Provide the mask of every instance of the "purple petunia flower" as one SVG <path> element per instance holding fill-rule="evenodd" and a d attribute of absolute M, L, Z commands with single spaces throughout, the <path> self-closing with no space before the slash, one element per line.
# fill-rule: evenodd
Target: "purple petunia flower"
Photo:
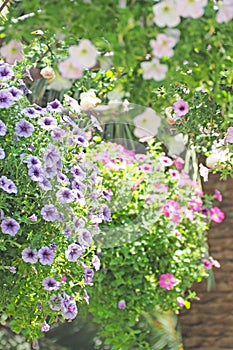
<path fill-rule="evenodd" d="M 5 158 L 5 152 L 3 148 L 0 148 L 0 160 Z"/>
<path fill-rule="evenodd" d="M 82 192 L 78 190 L 73 190 L 73 192 L 75 196 L 76 200 L 81 206 L 85 205 L 86 202 L 84 196 Z"/>
<path fill-rule="evenodd" d="M 65 183 L 69 185 L 70 183 L 70 181 L 68 177 L 64 174 L 60 172 L 57 174 L 57 178 L 58 182 Z"/>
<path fill-rule="evenodd" d="M 108 222 L 112 221 L 111 214 L 110 210 L 107 205 L 102 205 L 99 211 L 99 216 L 102 220 L 106 221 L 110 221 Z"/>
<path fill-rule="evenodd" d="M 94 272 L 93 269 L 91 269 L 87 267 L 85 267 L 84 270 L 84 280 L 85 278 L 84 282 L 85 284 L 89 284 L 91 283 L 94 276 Z"/>
<path fill-rule="evenodd" d="M 57 247 L 58 246 L 54 243 L 53 243 L 51 244 L 50 244 L 49 248 L 51 249 L 49 250 L 56 251 Z"/>
<path fill-rule="evenodd" d="M 90 232 L 88 230 L 84 229 L 85 230 L 81 230 L 78 235 L 78 241 L 80 245 L 87 247 L 89 247 L 92 241 L 93 241 L 92 236 Z"/>
<path fill-rule="evenodd" d="M 41 166 L 41 162 L 38 157 L 31 155 L 29 155 L 25 161 L 25 164 L 26 162 L 28 168 L 30 168 L 34 166 Z"/>
<path fill-rule="evenodd" d="M 27 107 L 23 109 L 22 112 L 24 115 L 30 118 L 37 118 L 39 114 L 37 110 L 33 107 Z"/>
<path fill-rule="evenodd" d="M 175 114 L 176 112 L 177 117 L 180 117 L 186 115 L 188 113 L 189 109 L 188 103 L 186 102 L 182 99 L 181 99 L 177 101 L 173 104 L 174 110 Z"/>
<path fill-rule="evenodd" d="M 14 274 L 18 271 L 17 270 L 15 266 L 11 266 L 9 269 L 10 272 Z"/>
<path fill-rule="evenodd" d="M 21 99 L 23 95 L 23 92 L 17 88 L 13 86 L 8 89 L 8 90 L 11 94 L 13 97 L 15 101 L 17 101 Z"/>
<path fill-rule="evenodd" d="M 2 233 L 7 234 L 9 234 L 11 236 L 15 236 L 20 228 L 20 227 L 19 223 L 15 220 L 11 218 L 6 218 L 8 219 L 3 219 L 1 223 L 1 227 Z"/>
<path fill-rule="evenodd" d="M 34 125 L 24 119 L 21 119 L 20 121 L 15 124 L 15 131 L 17 136 L 19 136 L 27 138 L 31 136 L 34 131 Z"/>
<path fill-rule="evenodd" d="M 4 89 L 0 90 L 0 108 L 7 108 L 11 107 L 14 102 L 14 100 L 12 94 L 7 90 L 9 89 Z"/>
<path fill-rule="evenodd" d="M 75 136 L 75 141 L 77 145 L 81 146 L 86 147 L 88 146 L 88 142 L 84 136 L 80 135 L 76 137 Z"/>
<path fill-rule="evenodd" d="M 43 181 L 44 176 L 43 171 L 43 169 L 41 167 L 37 166 L 33 166 L 29 168 L 28 173 L 28 174 L 32 180 L 33 181 L 37 182 L 40 181 L 40 182 Z"/>
<path fill-rule="evenodd" d="M 51 137 L 53 140 L 62 141 L 63 138 L 65 134 L 64 130 L 63 130 L 59 128 L 53 128 L 55 129 L 51 130 Z"/>
<path fill-rule="evenodd" d="M 41 214 L 44 220 L 52 222 L 57 220 L 58 218 L 58 214 L 59 214 L 57 209 L 54 205 L 50 204 L 46 204 L 41 210 Z"/>
<path fill-rule="evenodd" d="M 57 120 L 55 118 L 48 116 L 46 117 L 44 117 L 39 120 L 38 121 L 38 126 L 39 124 L 41 128 L 45 130 L 50 130 L 56 127 L 57 125 Z"/>
<path fill-rule="evenodd" d="M 29 218 L 32 222 L 36 222 L 37 221 L 37 217 L 36 214 L 32 214 Z"/>
<path fill-rule="evenodd" d="M 5 63 L 1 63 L 3 64 L 0 64 L 0 80 L 6 81 L 10 80 L 14 77 L 14 73 L 12 69 L 10 68 L 9 64 Z"/>
<path fill-rule="evenodd" d="M 22 90 L 25 95 L 30 94 L 31 94 L 31 92 L 27 87 L 23 80 L 21 79 L 18 80 L 18 81 L 20 89 Z"/>
<path fill-rule="evenodd" d="M 51 179 L 55 177 L 56 175 L 57 177 L 58 170 L 56 165 L 55 165 L 51 167 L 47 166 L 44 167 L 44 173 L 46 177 L 46 178 L 50 178 Z"/>
<path fill-rule="evenodd" d="M 70 237 L 72 232 L 72 229 L 70 227 L 66 227 L 64 230 L 64 233 L 63 233 L 65 237 Z"/>
<path fill-rule="evenodd" d="M 0 136 L 5 136 L 7 128 L 5 124 L 1 119 L 0 121 Z"/>
<path fill-rule="evenodd" d="M 48 291 L 58 290 L 59 288 L 59 282 L 54 279 L 51 277 L 46 277 L 42 282 L 42 286 Z"/>
<path fill-rule="evenodd" d="M 126 302 L 124 300 L 120 300 L 118 303 L 118 307 L 117 305 L 118 309 L 126 309 Z"/>
<path fill-rule="evenodd" d="M 47 322 L 43 322 L 43 324 L 41 326 L 41 331 L 44 332 L 48 332 L 50 330 L 50 326 Z"/>
<path fill-rule="evenodd" d="M 85 191 L 86 187 L 82 182 L 78 181 L 78 179 L 76 179 L 72 181 L 72 188 L 75 189 L 76 189 L 82 192 Z"/>
<path fill-rule="evenodd" d="M 27 248 L 25 248 L 22 252 L 22 258 L 25 262 L 29 263 L 34 264 L 38 261 L 38 253 L 36 249 L 32 249 L 29 247 Z"/>
<path fill-rule="evenodd" d="M 75 199 L 74 195 L 72 191 L 72 190 L 69 189 L 65 187 L 57 191 L 56 195 L 57 199 L 61 202 L 60 203 L 64 204 L 73 202 Z"/>
<path fill-rule="evenodd" d="M 78 165 L 77 165 L 73 167 L 72 167 L 70 171 L 74 178 L 78 178 L 81 179 L 85 178 L 85 174 L 82 168 Z"/>
<path fill-rule="evenodd" d="M 43 155 L 43 159 L 46 166 L 51 167 L 52 167 L 57 164 L 56 163 L 60 161 L 60 154 L 58 149 L 53 144 L 49 144 L 45 150 Z"/>
<path fill-rule="evenodd" d="M 0 179 L 0 188 L 4 190 L 6 192 L 11 194 L 12 193 L 17 193 L 17 188 L 13 181 L 8 178 L 5 176 L 1 176 Z"/>
<path fill-rule="evenodd" d="M 75 243 L 73 243 L 69 245 L 67 250 L 65 252 L 65 256 L 68 261 L 75 262 L 78 258 L 82 256 L 85 251 L 85 248 Z"/>
<path fill-rule="evenodd" d="M 38 252 L 38 256 L 39 260 L 42 265 L 51 265 L 53 263 L 55 256 L 54 252 L 48 247 L 46 245 L 45 247 L 41 247 Z"/>
<path fill-rule="evenodd" d="M 85 226 L 85 221 L 81 218 L 74 218 L 73 222 L 75 231 L 77 232 L 78 231 L 81 229 L 83 229 Z"/>
<path fill-rule="evenodd" d="M 74 319 L 76 316 L 78 312 L 77 306 L 75 300 L 71 297 L 64 293 L 64 297 L 62 299 L 61 304 L 61 308 L 62 314 L 65 319 Z"/>
<path fill-rule="evenodd" d="M 47 191 L 51 190 L 52 189 L 52 185 L 49 180 L 44 177 L 43 177 L 42 181 L 40 181 L 39 180 L 38 185 L 42 190 Z"/>
<path fill-rule="evenodd" d="M 46 109 L 48 109 L 46 110 L 50 112 L 54 112 L 61 113 L 63 110 L 63 108 L 60 102 L 56 99 L 53 101 L 48 103 Z"/>

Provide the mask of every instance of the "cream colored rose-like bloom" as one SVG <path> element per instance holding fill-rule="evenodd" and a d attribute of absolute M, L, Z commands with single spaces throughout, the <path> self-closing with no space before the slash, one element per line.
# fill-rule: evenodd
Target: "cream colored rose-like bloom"
<path fill-rule="evenodd" d="M 42 76 L 44 78 L 50 81 L 52 81 L 55 77 L 56 76 L 54 71 L 52 67 L 46 66 L 48 67 L 43 68 L 40 72 L 40 73 Z"/>
<path fill-rule="evenodd" d="M 101 103 L 101 100 L 97 97 L 96 96 L 95 91 L 92 89 L 88 91 L 80 94 L 80 107 L 84 110 L 90 110 L 94 108 L 99 104 Z"/>

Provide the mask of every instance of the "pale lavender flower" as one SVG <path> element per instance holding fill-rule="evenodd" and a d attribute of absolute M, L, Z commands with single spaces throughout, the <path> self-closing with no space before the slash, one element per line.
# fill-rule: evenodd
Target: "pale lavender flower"
<path fill-rule="evenodd" d="M 12 69 L 11 69 L 9 64 L 3 63 L 1 64 L 0 65 L 0 80 L 6 81 L 10 80 L 14 77 L 14 73 Z"/>
<path fill-rule="evenodd" d="M 227 132 L 226 141 L 230 143 L 233 143 L 233 127 L 231 126 L 232 127 L 228 127 Z"/>
<path fill-rule="evenodd" d="M 37 339 L 35 340 L 33 340 L 32 344 L 32 348 L 36 350 L 40 349 L 39 348 L 39 343 Z"/>
<path fill-rule="evenodd" d="M 42 308 L 42 302 L 38 302 L 38 306 L 37 307 L 39 311 L 42 311 L 43 306 Z"/>
<path fill-rule="evenodd" d="M 12 194 L 10 193 L 15 193 L 16 195 L 17 191 L 17 188 L 13 181 L 8 178 L 5 176 L 1 176 L 0 179 L 0 188 L 4 190 L 6 192 Z"/>
<path fill-rule="evenodd" d="M 54 279 L 51 277 L 47 277 L 42 281 L 42 285 L 47 291 L 58 290 L 59 288 L 59 282 Z"/>
<path fill-rule="evenodd" d="M 96 63 L 98 55 L 98 51 L 96 47 L 92 44 L 92 42 L 87 39 L 84 39 L 80 40 L 79 45 L 74 45 L 70 46 L 69 50 L 70 58 L 72 62 L 73 65 L 78 68 L 89 68 L 93 67 Z"/>
<path fill-rule="evenodd" d="M 23 109 L 22 112 L 24 115 L 30 118 L 37 118 L 39 114 L 37 110 L 33 107 L 27 107 Z"/>
<path fill-rule="evenodd" d="M 18 83 L 21 85 L 19 86 L 21 90 L 22 90 L 25 95 L 30 94 L 31 94 L 31 92 L 27 87 L 23 80 L 21 78 L 20 80 L 19 78 Z"/>
<path fill-rule="evenodd" d="M 22 252 L 22 258 L 25 262 L 33 264 L 37 262 L 38 260 L 38 253 L 36 249 L 32 249 L 29 247 L 27 248 L 25 248 Z"/>
<path fill-rule="evenodd" d="M 7 129 L 7 128 L 5 124 L 1 119 L 0 122 L 0 136 L 5 136 Z"/>
<path fill-rule="evenodd" d="M 84 136 L 80 135 L 80 136 L 75 137 L 75 141 L 77 145 L 81 146 L 86 147 L 88 146 L 88 142 Z"/>
<path fill-rule="evenodd" d="M 110 210 L 107 205 L 102 205 L 99 211 L 99 216 L 102 220 L 106 221 L 110 221 L 108 222 L 112 221 L 111 214 Z"/>
<path fill-rule="evenodd" d="M 12 266 L 9 268 L 9 271 L 14 274 L 18 271 L 17 270 L 16 267 Z"/>
<path fill-rule="evenodd" d="M 42 190 L 47 191 L 51 190 L 52 189 L 52 185 L 48 179 L 44 177 L 43 177 L 42 181 L 40 181 L 39 180 L 38 185 Z"/>
<path fill-rule="evenodd" d="M 150 61 L 145 61 L 141 63 L 141 67 L 143 70 L 143 77 L 145 80 L 149 79 L 153 79 L 156 81 L 160 81 L 164 79 L 168 70 L 168 66 L 164 64 L 161 64 L 159 60 L 156 58 L 154 58 Z"/>
<path fill-rule="evenodd" d="M 34 166 L 41 166 L 41 162 L 39 158 L 32 155 L 30 155 L 26 158 L 25 163 L 26 163 L 28 168 L 30 168 Z"/>
<path fill-rule="evenodd" d="M 39 115 L 43 115 L 45 112 L 45 110 L 40 106 L 36 104 L 32 104 L 34 105 L 32 107 L 36 110 Z"/>
<path fill-rule="evenodd" d="M 62 141 L 62 140 L 65 135 L 64 129 L 63 131 L 61 128 L 53 128 L 55 129 L 51 130 L 51 138 L 54 140 L 58 141 Z"/>
<path fill-rule="evenodd" d="M 72 232 L 72 229 L 70 227 L 66 227 L 63 234 L 64 234 L 65 237 L 70 237 Z"/>
<path fill-rule="evenodd" d="M 61 189 L 57 191 L 56 195 L 57 199 L 61 202 L 60 203 L 64 204 L 73 202 L 75 199 L 74 192 L 73 194 L 72 190 L 71 190 L 66 187 L 65 187 L 61 188 Z"/>
<path fill-rule="evenodd" d="M 47 167 L 53 167 L 56 163 L 60 161 L 60 154 L 58 149 L 53 144 L 49 144 L 45 150 L 43 155 L 43 159 Z"/>
<path fill-rule="evenodd" d="M 126 302 L 124 300 L 120 300 L 118 303 L 118 309 L 126 309 Z"/>
<path fill-rule="evenodd" d="M 92 241 L 93 241 L 91 233 L 86 229 L 82 229 L 84 230 L 79 231 L 78 237 L 78 241 L 81 246 L 89 247 Z"/>
<path fill-rule="evenodd" d="M 46 117 L 42 117 L 39 121 L 38 119 L 38 123 L 42 129 L 46 130 L 50 130 L 56 127 L 57 125 L 57 121 L 54 117 L 48 116 Z"/>
<path fill-rule="evenodd" d="M 92 262 L 93 265 L 96 271 L 100 270 L 100 260 L 98 256 L 97 255 L 93 255 Z"/>
<path fill-rule="evenodd" d="M 54 205 L 50 204 L 46 204 L 41 210 L 41 214 L 44 220 L 47 221 L 52 222 L 57 220 L 58 218 L 58 211 L 57 209 Z"/>
<path fill-rule="evenodd" d="M 17 101 L 21 99 L 23 95 L 23 92 L 17 88 L 13 86 L 8 89 L 8 90 L 11 94 L 13 97 L 15 101 Z"/>
<path fill-rule="evenodd" d="M 64 293 L 64 297 L 62 299 L 61 304 L 61 308 L 62 314 L 65 319 L 74 319 L 76 316 L 78 312 L 77 306 L 75 300 L 71 297 Z"/>
<path fill-rule="evenodd" d="M 41 326 L 41 331 L 44 332 L 48 332 L 50 330 L 50 326 L 47 322 L 43 322 L 43 324 Z"/>
<path fill-rule="evenodd" d="M 9 89 L 4 89 L 0 90 L 0 108 L 7 108 L 11 107 L 14 102 L 14 100 L 12 94 L 7 90 Z"/>
<path fill-rule="evenodd" d="M 85 251 L 85 248 L 75 243 L 73 243 L 69 245 L 67 250 L 65 252 L 65 256 L 68 261 L 74 262 L 79 258 L 82 256 Z"/>
<path fill-rule="evenodd" d="M 72 188 L 75 189 L 76 189 L 82 192 L 85 191 L 86 187 L 82 182 L 78 181 L 78 179 L 74 179 L 76 180 L 72 181 Z"/>
<path fill-rule="evenodd" d="M 85 284 L 89 284 L 91 283 L 94 276 L 94 272 L 93 269 L 91 269 L 87 267 L 85 267 L 84 270 L 84 282 Z"/>
<path fill-rule="evenodd" d="M 51 244 L 50 244 L 49 248 L 51 249 L 49 250 L 56 251 L 57 247 L 58 246 L 54 243 L 53 243 Z"/>
<path fill-rule="evenodd" d="M 86 204 L 86 202 L 84 196 L 82 192 L 78 190 L 73 190 L 73 192 L 75 196 L 76 201 L 82 206 Z"/>
<path fill-rule="evenodd" d="M 60 172 L 57 174 L 57 178 L 58 182 L 65 183 L 68 185 L 70 184 L 70 181 L 68 177 L 64 174 Z"/>
<path fill-rule="evenodd" d="M 46 178 L 50 178 L 51 179 L 55 177 L 56 175 L 57 177 L 58 170 L 56 164 L 53 165 L 55 166 L 45 166 L 44 169 L 44 174 Z"/>
<path fill-rule="evenodd" d="M 44 176 L 43 171 L 43 169 L 39 166 L 33 166 L 29 168 L 28 173 L 28 174 L 32 180 L 32 181 L 39 182 L 43 181 Z"/>
<path fill-rule="evenodd" d="M 75 179 L 77 176 L 77 178 L 82 179 L 85 177 L 85 174 L 81 167 L 78 165 L 75 166 L 70 169 L 71 173 Z"/>
<path fill-rule="evenodd" d="M 20 228 L 20 227 L 19 223 L 15 220 L 11 218 L 6 218 L 8 219 L 3 219 L 1 223 L 1 227 L 2 233 L 7 234 L 9 234 L 11 236 L 15 236 L 19 230 Z"/>
<path fill-rule="evenodd" d="M 60 101 L 56 99 L 53 101 L 48 103 L 46 109 L 48 110 L 46 111 L 52 112 L 56 112 L 61 113 L 63 110 L 63 108 L 60 102 L 58 102 Z"/>
<path fill-rule="evenodd" d="M 37 217 L 36 214 L 32 214 L 29 218 L 32 222 L 36 222 L 37 221 Z"/>
<path fill-rule="evenodd" d="M 21 119 L 20 121 L 15 124 L 15 131 L 17 136 L 25 137 L 26 138 L 30 137 L 33 133 L 34 132 L 34 128 L 33 124 L 32 124 L 24 119 Z"/>
<path fill-rule="evenodd" d="M 81 229 L 85 227 L 85 221 L 81 218 L 75 218 L 73 221 L 75 231 L 79 231 Z"/>
<path fill-rule="evenodd" d="M 0 148 L 0 159 L 4 159 L 5 157 L 5 152 L 3 148 Z"/>
<path fill-rule="evenodd" d="M 39 260 L 42 265 L 51 265 L 53 263 L 55 256 L 54 252 L 48 247 L 46 246 L 42 247 L 41 247 L 38 252 L 38 256 Z"/>
<path fill-rule="evenodd" d="M 89 300 L 90 298 L 85 288 L 84 290 L 84 298 L 87 304 L 89 304 Z"/>

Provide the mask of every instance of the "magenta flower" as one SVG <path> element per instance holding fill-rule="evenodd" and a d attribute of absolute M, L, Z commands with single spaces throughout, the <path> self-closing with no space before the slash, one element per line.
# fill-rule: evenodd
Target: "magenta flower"
<path fill-rule="evenodd" d="M 212 269 L 212 263 L 207 259 L 202 259 L 202 262 L 205 269 Z"/>
<path fill-rule="evenodd" d="M 166 156 L 161 156 L 160 158 L 160 162 L 161 162 L 163 166 L 171 166 L 173 163 L 172 159 Z"/>
<path fill-rule="evenodd" d="M 173 274 L 167 273 L 165 274 L 163 274 L 160 276 L 159 285 L 161 288 L 165 288 L 165 289 L 169 290 L 173 289 L 177 282 L 177 281 Z"/>
<path fill-rule="evenodd" d="M 40 248 L 38 252 L 38 256 L 39 260 L 42 265 L 51 265 L 53 263 L 55 256 L 55 254 L 49 247 L 45 246 L 41 248 Z"/>
<path fill-rule="evenodd" d="M 226 141 L 230 143 L 233 143 L 233 127 L 229 127 L 227 130 L 227 132 Z"/>
<path fill-rule="evenodd" d="M 223 212 L 217 207 L 214 207 L 210 208 L 210 217 L 213 221 L 217 223 L 221 223 L 224 220 L 225 216 Z"/>
<path fill-rule="evenodd" d="M 1 227 L 2 233 L 7 234 L 9 234 L 11 236 L 15 236 L 20 228 L 20 227 L 19 223 L 15 220 L 11 218 L 7 218 L 9 219 L 3 219 L 1 225 Z"/>
<path fill-rule="evenodd" d="M 120 300 L 118 303 L 117 307 L 119 308 L 117 309 L 126 309 L 126 304 L 125 300 Z"/>
<path fill-rule="evenodd" d="M 222 196 L 220 191 L 216 189 L 215 189 L 214 193 L 214 197 L 220 202 L 222 201 Z"/>
<path fill-rule="evenodd" d="M 46 277 L 42 282 L 42 286 L 48 291 L 57 290 L 59 289 L 59 282 L 54 279 L 50 277 Z"/>
<path fill-rule="evenodd" d="M 193 212 L 197 212 L 201 211 L 203 203 L 201 199 L 199 198 L 191 198 L 189 202 L 190 207 Z"/>
<path fill-rule="evenodd" d="M 174 111 L 178 117 L 180 117 L 186 115 L 188 113 L 189 109 L 188 103 L 186 102 L 182 99 L 181 99 L 177 101 L 173 104 L 174 110 Z"/>
<path fill-rule="evenodd" d="M 32 124 L 24 119 L 21 119 L 20 121 L 15 124 L 15 131 L 17 136 L 25 137 L 26 138 L 30 137 L 33 133 L 34 132 L 34 128 L 33 124 Z"/>
<path fill-rule="evenodd" d="M 38 260 L 38 253 L 36 249 L 32 249 L 29 247 L 27 248 L 25 248 L 22 252 L 22 258 L 25 262 L 33 264 L 37 262 Z"/>

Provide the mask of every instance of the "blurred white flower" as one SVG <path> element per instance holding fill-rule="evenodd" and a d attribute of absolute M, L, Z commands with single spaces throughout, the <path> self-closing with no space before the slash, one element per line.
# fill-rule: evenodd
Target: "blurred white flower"
<path fill-rule="evenodd" d="M 150 61 L 145 61 L 141 63 L 141 67 L 143 70 L 143 78 L 146 79 L 153 79 L 156 81 L 160 81 L 164 79 L 166 75 L 167 69 L 168 71 L 168 66 L 164 64 L 161 64 L 157 58 L 155 58 Z"/>
<path fill-rule="evenodd" d="M 144 112 L 141 114 L 136 116 L 133 121 L 136 127 L 134 130 L 134 135 L 139 138 L 150 136 L 154 136 L 156 135 L 161 124 L 161 117 L 157 115 L 155 111 L 154 110 L 150 108 L 146 108 Z"/>
<path fill-rule="evenodd" d="M 162 27 L 168 26 L 169 27 L 173 27 L 177 26 L 180 22 L 180 16 L 178 11 L 176 2 L 173 0 L 164 0 L 153 6 L 154 18 L 154 22 L 155 22 L 157 26 Z"/>
<path fill-rule="evenodd" d="M 184 137 L 182 133 L 176 135 L 175 136 L 169 137 L 167 142 L 165 142 L 165 143 L 168 148 L 168 153 L 170 156 L 179 155 L 185 150 L 185 142 Z"/>
<path fill-rule="evenodd" d="M 71 45 L 69 49 L 70 59 L 74 67 L 85 69 L 83 68 L 89 68 L 93 67 L 96 63 L 98 55 L 98 52 L 95 46 L 87 39 L 82 39 L 79 44 L 80 45 Z"/>
<path fill-rule="evenodd" d="M 13 64 L 18 61 L 22 61 L 24 57 L 23 51 L 23 47 L 21 43 L 14 40 L 11 40 L 9 43 L 4 46 L 3 45 L 0 49 L 0 53 L 7 63 L 12 64 Z"/>
<path fill-rule="evenodd" d="M 84 110 L 90 110 L 94 108 L 99 104 L 101 103 L 101 100 L 97 97 L 96 96 L 95 91 L 92 89 L 91 89 L 88 91 L 80 94 L 80 107 Z"/>

